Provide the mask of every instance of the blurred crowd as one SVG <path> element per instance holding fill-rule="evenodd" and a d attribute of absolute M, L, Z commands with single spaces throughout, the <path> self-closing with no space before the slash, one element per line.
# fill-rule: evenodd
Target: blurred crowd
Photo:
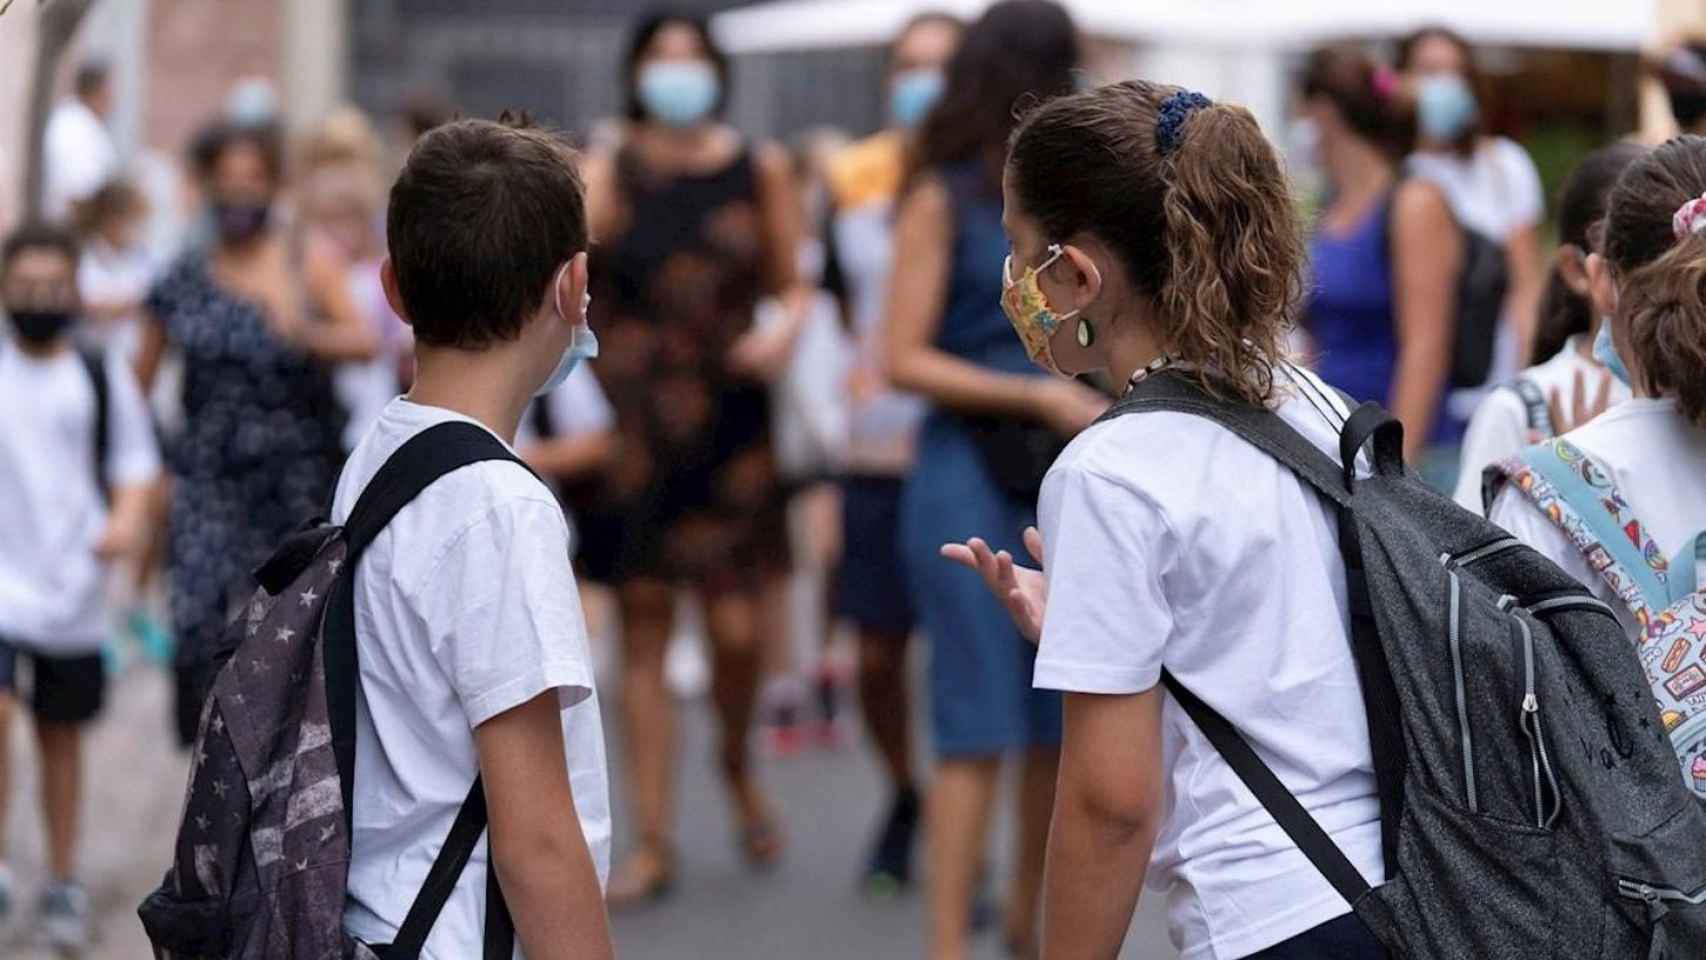
<path fill-rule="evenodd" d="M 758 869 L 787 855 L 785 815 L 764 788 L 754 750 L 780 757 L 853 739 L 856 715 L 891 789 L 857 873 L 873 896 L 898 895 L 926 876 L 932 956 L 966 957 L 972 930 L 995 921 L 1015 957 L 1036 955 L 1036 909 L 1061 736 L 1059 695 L 1032 688 L 1035 651 L 977 579 L 939 559 L 939 546 L 977 534 L 1022 558 L 1044 473 L 1069 440 L 1104 412 L 1118 384 L 1043 375 L 1004 315 L 1003 159 L 1018 105 L 1081 87 L 1078 32 L 1058 6 L 1027 0 L 1000 5 L 972 25 L 941 13 L 913 19 L 891 41 L 883 81 L 889 123 L 873 134 L 813 128 L 786 144 L 754 141 L 721 120 L 731 68 L 702 20 L 665 13 L 637 21 L 623 64 L 624 113 L 577 138 L 593 239 L 590 321 L 603 352 L 530 408 L 514 447 L 562 497 L 596 635 L 609 637 L 629 806 L 617 816 L 635 841 L 607 891 L 614 907 L 665 896 L 676 874 L 675 703 L 702 673 L 719 723 L 719 755 L 737 848 Z M 150 194 L 126 175 L 105 125 L 114 81 L 101 63 L 86 63 L 46 128 L 43 223 L 24 225 L 4 249 L 0 392 L 5 409 L 40 412 L 0 428 L 0 639 L 31 662 L 53 876 L 40 911 L 54 938 L 71 945 L 86 938 L 87 900 L 77 882 L 79 730 L 99 713 L 106 675 L 138 659 L 172 671 L 179 741 L 193 743 L 217 638 L 273 546 L 326 508 L 343 459 L 412 376 L 412 337 L 381 288 L 387 186 L 416 138 L 456 115 L 454 104 L 422 94 L 391 118 L 344 107 L 288 137 L 269 85 L 242 83 L 182 154 L 188 200 Z M 1583 161 L 1557 196 L 1547 197 L 1529 154 L 1486 122 L 1476 49 L 1448 29 L 1427 28 L 1385 51 L 1351 43 L 1314 51 L 1300 72 L 1286 151 L 1297 182 L 1314 184 L 1310 281 L 1290 347 L 1332 386 L 1386 406 L 1405 424 L 1405 454 L 1430 484 L 1483 513 L 1483 471 L 1537 439 L 1567 432 L 1630 395 L 1607 361 L 1602 221 L 1610 186 L 1644 148 L 1609 144 Z M 1657 66 L 1682 130 L 1706 133 L 1706 45 L 1681 46 Z M 1013 877 L 995 884 L 985 868 L 996 791 L 1015 788 Z M 174 249 L 152 246 L 147 223 L 162 203 L 194 211 Z M 909 644 L 927 645 L 926 687 L 913 691 Z M 0 917 L 14 911 L 11 878 L 0 865 Z M 681 655 L 679 613 L 703 642 Z M 0 745 L 18 706 L 0 697 Z"/>

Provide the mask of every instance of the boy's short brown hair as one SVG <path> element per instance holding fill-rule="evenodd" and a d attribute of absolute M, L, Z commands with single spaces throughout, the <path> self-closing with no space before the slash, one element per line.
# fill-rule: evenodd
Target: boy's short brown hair
<path fill-rule="evenodd" d="M 419 343 L 472 350 L 517 337 L 561 265 L 588 247 L 583 184 L 574 152 L 559 135 L 505 115 L 500 121 L 458 120 L 433 129 L 419 139 L 390 192 L 387 216 L 388 248 L 403 304 Z"/>

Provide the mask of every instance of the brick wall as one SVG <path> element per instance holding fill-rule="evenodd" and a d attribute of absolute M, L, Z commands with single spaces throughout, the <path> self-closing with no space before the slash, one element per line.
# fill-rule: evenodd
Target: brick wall
<path fill-rule="evenodd" d="M 219 111 L 232 84 L 240 78 L 254 74 L 268 78 L 282 91 L 284 4 L 290 0 L 151 0 L 147 39 L 148 87 L 143 126 L 146 147 L 178 154 L 191 135 Z"/>

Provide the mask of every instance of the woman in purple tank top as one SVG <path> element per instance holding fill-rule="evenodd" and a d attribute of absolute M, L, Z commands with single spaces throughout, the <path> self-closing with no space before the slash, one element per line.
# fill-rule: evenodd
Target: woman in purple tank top
<path fill-rule="evenodd" d="M 1431 448 L 1454 445 L 1453 426 L 1440 413 L 1448 385 L 1454 322 L 1455 283 L 1462 254 L 1461 236 L 1442 191 L 1424 180 L 1399 178 L 1399 162 L 1413 142 L 1413 121 L 1395 75 L 1352 46 L 1315 52 L 1305 75 L 1302 106 L 1304 119 L 1315 127 L 1330 197 L 1322 210 L 1311 245 L 1314 280 L 1305 322 L 1321 377 L 1359 401 L 1377 401 L 1387 406 L 1406 426 L 1406 458 L 1425 467 Z"/>

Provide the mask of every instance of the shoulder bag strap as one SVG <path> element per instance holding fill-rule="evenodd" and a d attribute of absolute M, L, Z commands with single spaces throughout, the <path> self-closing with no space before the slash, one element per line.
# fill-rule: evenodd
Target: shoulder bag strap
<path fill-rule="evenodd" d="M 361 494 L 343 527 L 347 546 L 342 569 L 333 586 L 322 631 L 328 703 L 347 828 L 352 814 L 356 691 L 359 679 L 354 612 L 354 572 L 365 549 L 402 508 L 442 476 L 473 463 L 498 460 L 522 463 L 494 434 L 474 424 L 457 421 L 432 426 L 408 440 L 387 460 Z M 477 776 L 391 948 L 385 951 L 386 960 L 415 960 L 486 828 L 487 812 L 482 780 Z M 508 960 L 513 949 L 513 928 L 494 873 L 488 874 L 485 960 Z"/>
<path fill-rule="evenodd" d="M 111 502 L 111 484 L 108 472 L 108 464 L 111 441 L 111 388 L 102 352 L 94 350 L 79 350 L 79 356 L 86 370 L 94 393 L 95 403 L 95 413 L 92 434 L 95 475 L 97 487 L 104 501 Z"/>

